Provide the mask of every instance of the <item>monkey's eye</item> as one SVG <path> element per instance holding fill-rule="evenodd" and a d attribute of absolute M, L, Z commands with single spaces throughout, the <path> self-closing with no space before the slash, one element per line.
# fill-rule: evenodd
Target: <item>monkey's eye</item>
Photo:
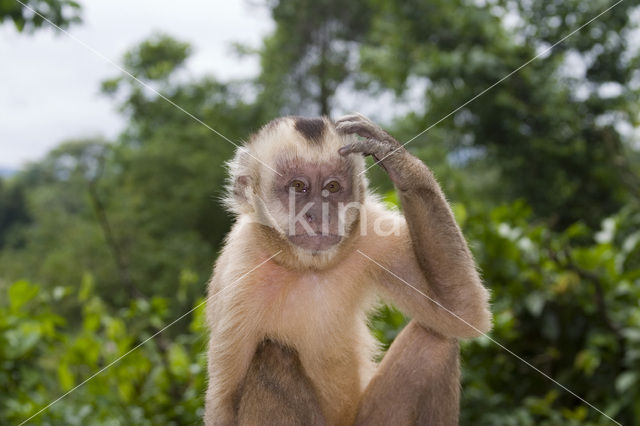
<path fill-rule="evenodd" d="M 334 193 L 338 192 L 341 188 L 340 184 L 337 181 L 333 180 L 335 181 L 331 181 L 325 185 L 324 189 L 328 190 L 330 193 Z"/>
<path fill-rule="evenodd" d="M 290 182 L 289 187 L 293 189 L 296 192 L 302 193 L 307 192 L 308 188 L 304 182 L 300 180 L 297 179 Z"/>

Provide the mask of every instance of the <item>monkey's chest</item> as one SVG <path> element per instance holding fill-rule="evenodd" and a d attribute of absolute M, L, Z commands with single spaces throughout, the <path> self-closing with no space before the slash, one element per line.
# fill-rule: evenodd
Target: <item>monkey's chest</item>
<path fill-rule="evenodd" d="M 296 346 L 303 341 L 332 338 L 339 338 L 341 327 L 345 327 L 345 322 L 352 322 L 355 316 L 351 300 L 355 296 L 347 290 L 345 283 L 333 276 L 327 276 L 312 274 L 296 275 L 292 274 L 283 280 L 275 281 L 266 280 L 261 283 L 260 290 L 263 305 L 260 317 L 264 319 L 262 326 L 266 334 L 272 335 Z"/>

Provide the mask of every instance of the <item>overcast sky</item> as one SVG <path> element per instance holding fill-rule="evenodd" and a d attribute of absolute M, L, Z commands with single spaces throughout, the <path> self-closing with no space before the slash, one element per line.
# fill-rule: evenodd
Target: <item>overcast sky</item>
<path fill-rule="evenodd" d="M 0 168 L 16 168 L 31 160 L 36 160 L 61 141 L 71 138 L 98 135 L 113 139 L 122 129 L 124 123 L 111 100 L 99 94 L 100 81 L 118 75 L 118 69 L 64 34 L 58 34 L 47 28 L 30 35 L 18 33 L 10 22 L 0 25 L 0 153 Z M 177 2 L 142 0 L 95 0 L 81 2 L 83 7 L 83 24 L 70 27 L 69 32 L 107 57 L 118 63 L 126 50 L 156 31 L 161 31 L 192 44 L 195 52 L 187 65 L 188 71 L 196 75 L 210 73 L 221 79 L 254 75 L 258 70 L 258 62 L 252 59 L 240 60 L 230 53 L 229 43 L 236 41 L 255 45 L 274 27 L 265 8 L 258 8 L 243 0 L 220 1 L 190 0 Z"/>

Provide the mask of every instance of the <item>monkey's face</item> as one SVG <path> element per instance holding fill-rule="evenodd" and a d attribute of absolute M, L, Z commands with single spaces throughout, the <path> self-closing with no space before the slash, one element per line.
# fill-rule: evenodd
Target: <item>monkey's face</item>
<path fill-rule="evenodd" d="M 250 138 L 249 142 L 236 152 L 234 159 L 229 163 L 230 173 L 229 197 L 225 201 L 232 211 L 250 222 L 260 224 L 259 231 L 264 232 L 265 238 L 261 239 L 271 245 L 275 244 L 291 258 L 290 265 L 318 268 L 328 265 L 337 257 L 345 243 L 359 228 L 360 210 L 366 194 L 367 181 L 364 175 L 364 157 L 354 155 L 346 157 L 339 154 L 338 150 L 350 141 L 349 137 L 337 133 L 334 123 L 325 118 L 284 117 L 271 122 Z"/>
<path fill-rule="evenodd" d="M 316 252 L 328 250 L 338 245 L 352 230 L 353 224 L 357 217 L 359 206 L 355 194 L 353 169 L 349 161 L 336 155 L 332 160 L 318 163 L 298 158 L 281 159 L 276 167 L 280 174 L 272 182 L 272 198 L 279 204 L 276 210 L 285 214 L 279 214 L 279 224 L 289 242 L 302 249 Z"/>

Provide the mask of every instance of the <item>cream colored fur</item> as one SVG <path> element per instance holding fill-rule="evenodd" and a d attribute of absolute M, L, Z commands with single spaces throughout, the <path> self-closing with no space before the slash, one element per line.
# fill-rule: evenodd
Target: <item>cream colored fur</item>
<path fill-rule="evenodd" d="M 209 287 L 207 318 L 211 332 L 208 356 L 209 380 L 205 418 L 207 425 L 233 423 L 234 394 L 242 382 L 257 345 L 267 336 L 296 349 L 305 372 L 318 391 L 323 411 L 330 425 L 347 425 L 353 422 L 361 394 L 375 370 L 373 360 L 377 346 L 367 327 L 367 313 L 381 296 L 388 296 L 422 325 L 448 337 L 472 337 L 488 330 L 492 324 L 487 308 L 488 294 L 476 274 L 472 260 L 463 260 L 460 273 L 469 283 L 457 297 L 464 302 L 453 308 L 462 321 L 428 300 L 360 253 L 364 253 L 418 289 L 428 289 L 429 285 L 416 260 L 407 224 L 401 214 L 389 210 L 367 192 L 365 179 L 358 175 L 365 165 L 360 155 L 355 158 L 354 176 L 357 199 L 363 203 L 365 220 L 358 222 L 357 214 L 351 218 L 353 224 L 363 226 L 337 247 L 318 257 L 289 246 L 285 238 L 279 238 L 280 230 L 269 229 L 269 225 L 278 228 L 283 212 L 271 209 L 268 204 L 269 194 L 265 191 L 275 174 L 255 159 L 260 159 L 273 167 L 279 155 L 321 162 L 338 159 L 337 149 L 348 142 L 328 125 L 324 143 L 316 146 L 305 142 L 293 128 L 293 119 L 286 118 L 273 125 L 263 128 L 229 164 L 231 179 L 228 206 L 238 216 L 217 263 Z M 398 232 L 387 236 L 377 235 L 374 225 L 381 218 L 398 224 Z M 241 176 L 247 176 L 250 184 L 234 194 L 234 182 Z M 242 275 L 276 253 L 280 254 L 246 276 Z M 475 329 L 469 328 L 464 321 L 474 324 Z"/>

